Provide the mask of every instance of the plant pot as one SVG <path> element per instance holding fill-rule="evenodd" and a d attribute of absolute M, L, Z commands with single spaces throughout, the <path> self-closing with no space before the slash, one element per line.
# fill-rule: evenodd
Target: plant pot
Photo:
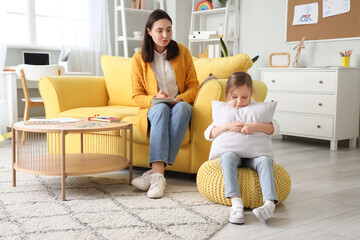
<path fill-rule="evenodd" d="M 219 8 L 224 7 L 224 3 L 223 5 L 219 0 L 212 0 L 213 9 L 214 8 Z"/>

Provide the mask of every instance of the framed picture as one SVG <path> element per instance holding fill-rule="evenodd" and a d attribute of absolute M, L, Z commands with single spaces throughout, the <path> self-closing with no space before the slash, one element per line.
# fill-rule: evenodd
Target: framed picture
<path fill-rule="evenodd" d="M 269 66 L 273 68 L 286 68 L 290 66 L 290 54 L 285 52 L 281 52 L 279 53 L 271 53 L 269 57 Z"/>

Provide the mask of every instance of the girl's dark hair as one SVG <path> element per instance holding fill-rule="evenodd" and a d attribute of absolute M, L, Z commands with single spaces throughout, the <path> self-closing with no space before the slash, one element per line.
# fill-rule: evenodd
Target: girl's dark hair
<path fill-rule="evenodd" d="M 144 33 L 144 37 L 141 46 L 141 55 L 144 62 L 152 62 L 154 59 L 154 44 L 155 44 L 152 38 L 148 33 L 147 29 L 151 30 L 155 22 L 161 19 L 165 19 L 169 20 L 172 25 L 172 21 L 170 17 L 165 11 L 158 9 L 152 12 L 148 18 L 147 22 L 146 23 Z M 167 53 L 166 60 L 170 60 L 175 58 L 179 53 L 179 48 L 177 44 L 174 40 L 170 40 L 170 41 L 166 48 L 167 49 Z"/>
<path fill-rule="evenodd" d="M 244 72 L 235 72 L 229 76 L 225 89 L 225 97 L 227 98 L 229 93 L 234 89 L 240 86 L 246 85 L 253 91 L 254 91 L 253 87 L 253 83 L 252 79 L 250 75 Z"/>

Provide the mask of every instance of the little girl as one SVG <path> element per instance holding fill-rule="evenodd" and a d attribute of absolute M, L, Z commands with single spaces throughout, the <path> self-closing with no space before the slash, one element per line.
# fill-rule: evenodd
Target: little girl
<path fill-rule="evenodd" d="M 233 152 L 224 152 L 220 158 L 225 186 L 225 197 L 231 199 L 232 204 L 229 222 L 236 224 L 242 224 L 245 222 L 242 199 L 240 197 L 237 170 L 238 167 L 248 167 L 257 171 L 259 176 L 263 197 L 264 205 L 260 207 L 253 209 L 253 212 L 260 222 L 265 223 L 266 220 L 272 217 L 278 199 L 276 194 L 273 167 L 273 160 L 267 156 L 260 156 L 253 158 L 244 158 Z M 233 107 L 238 108 L 243 108 L 250 104 L 253 91 L 253 83 L 250 75 L 244 72 L 236 72 L 229 76 L 225 90 L 225 95 L 227 99 L 227 103 Z M 239 132 L 239 134 L 251 134 L 257 131 L 269 134 L 278 134 L 279 128 L 277 123 L 274 121 L 270 123 L 234 122 L 216 126 L 212 123 L 205 131 L 205 138 L 210 141 L 214 140 L 220 134 L 227 131 Z"/>

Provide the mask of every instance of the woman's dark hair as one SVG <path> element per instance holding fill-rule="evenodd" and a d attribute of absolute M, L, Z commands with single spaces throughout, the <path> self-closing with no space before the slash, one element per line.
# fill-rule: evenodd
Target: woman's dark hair
<path fill-rule="evenodd" d="M 147 29 L 151 30 L 155 22 L 161 19 L 165 19 L 169 20 L 172 25 L 172 21 L 170 17 L 165 11 L 158 9 L 152 12 L 148 18 L 148 19 L 146 23 L 144 33 L 144 37 L 141 46 L 141 55 L 144 62 L 152 62 L 154 59 L 154 44 L 155 44 L 152 38 L 148 33 Z M 179 53 L 179 48 L 177 44 L 174 40 L 170 40 L 170 41 L 166 48 L 167 49 L 167 53 L 166 60 L 170 60 L 175 58 Z"/>
<path fill-rule="evenodd" d="M 229 93 L 234 89 L 241 86 L 245 85 L 249 87 L 252 91 L 254 91 L 253 87 L 253 83 L 252 79 L 250 75 L 244 72 L 235 72 L 229 76 L 225 89 L 225 97 L 227 98 Z"/>

